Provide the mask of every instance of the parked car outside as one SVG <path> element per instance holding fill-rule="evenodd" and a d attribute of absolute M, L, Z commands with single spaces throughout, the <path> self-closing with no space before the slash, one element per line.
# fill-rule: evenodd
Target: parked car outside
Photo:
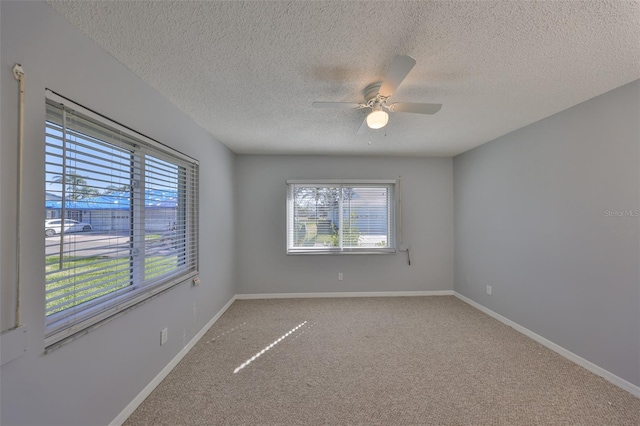
<path fill-rule="evenodd" d="M 91 231 L 92 229 L 91 224 L 83 222 L 79 222 L 71 219 L 65 219 L 64 224 L 64 232 L 67 233 L 74 232 Z M 53 219 L 49 220 L 45 220 L 45 236 L 52 236 L 61 232 L 62 220 L 60 219 Z"/>

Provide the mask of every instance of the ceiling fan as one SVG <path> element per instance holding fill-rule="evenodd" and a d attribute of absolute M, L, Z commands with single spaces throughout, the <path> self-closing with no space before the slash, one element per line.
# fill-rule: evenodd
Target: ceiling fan
<path fill-rule="evenodd" d="M 413 58 L 407 55 L 399 55 L 394 57 L 386 76 L 383 81 L 371 84 L 364 89 L 365 103 L 343 102 L 313 102 L 312 107 L 319 108 L 360 109 L 367 108 L 371 109 L 359 129 L 357 133 L 361 134 L 365 132 L 367 126 L 372 129 L 380 129 L 387 125 L 389 116 L 387 111 L 394 112 L 414 113 L 423 114 L 436 114 L 441 108 L 443 104 L 417 103 L 410 103 L 398 102 L 390 104 L 386 103 L 414 66 L 416 62 Z"/>

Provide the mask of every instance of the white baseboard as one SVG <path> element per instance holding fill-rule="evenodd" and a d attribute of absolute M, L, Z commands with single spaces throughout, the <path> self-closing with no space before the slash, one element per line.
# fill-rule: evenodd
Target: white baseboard
<path fill-rule="evenodd" d="M 627 381 L 597 365 L 581 357 L 551 341 L 522 326 L 507 318 L 466 297 L 459 293 L 454 291 L 454 296 L 483 312 L 503 323 L 511 327 L 571 361 L 577 364 L 637 397 L 640 398 L 640 387 L 633 384 Z"/>
<path fill-rule="evenodd" d="M 196 344 L 236 299 L 234 295 L 218 312 L 164 368 L 153 379 L 125 408 L 109 425 L 112 426 L 121 426 L 136 409 L 177 365 L 182 359 Z"/>
<path fill-rule="evenodd" d="M 238 300 L 259 299 L 295 298 L 337 298 L 360 297 L 392 297 L 415 296 L 450 296 L 454 294 L 454 290 L 438 290 L 436 291 L 392 291 L 370 292 L 330 292 L 308 293 L 279 293 L 257 294 L 236 294 L 235 298 Z"/>

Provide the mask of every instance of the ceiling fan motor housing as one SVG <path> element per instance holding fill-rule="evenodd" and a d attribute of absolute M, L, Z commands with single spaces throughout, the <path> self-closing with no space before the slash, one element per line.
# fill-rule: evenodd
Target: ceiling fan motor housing
<path fill-rule="evenodd" d="M 374 100 L 377 96 L 382 83 L 380 82 L 369 84 L 363 91 L 366 103 L 368 104 L 371 100 Z"/>

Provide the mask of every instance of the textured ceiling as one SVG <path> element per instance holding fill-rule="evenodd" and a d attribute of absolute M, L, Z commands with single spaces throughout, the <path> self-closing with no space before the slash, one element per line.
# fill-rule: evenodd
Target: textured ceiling
<path fill-rule="evenodd" d="M 640 1 L 608 1 L 506 2 L 418 1 L 347 2 L 339 1 L 195 1 L 125 2 L 53 1 L 48 3 L 94 41 L 185 112 L 236 153 L 414 155 L 455 155 L 629 82 L 640 78 Z M 368 84 L 381 80 L 395 54 L 410 54 L 418 62 L 390 101 L 443 103 L 443 109 L 435 115 L 392 114 L 387 128 L 356 137 L 356 133 L 366 111 L 313 109 L 312 101 L 363 101 L 362 91 Z"/>

